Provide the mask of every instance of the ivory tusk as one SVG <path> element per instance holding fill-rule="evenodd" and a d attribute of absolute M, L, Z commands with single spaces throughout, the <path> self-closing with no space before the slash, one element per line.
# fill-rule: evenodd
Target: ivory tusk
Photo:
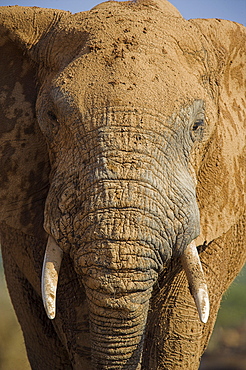
<path fill-rule="evenodd" d="M 56 293 L 58 281 L 58 277 L 61 263 L 63 254 L 63 252 L 57 244 L 53 237 L 49 236 L 46 248 L 43 265 L 42 272 L 41 289 L 43 302 L 47 315 L 50 319 L 54 319 L 56 311 Z"/>
<path fill-rule="evenodd" d="M 201 322 L 206 323 L 208 319 L 209 315 L 210 306 L 209 301 L 208 291 L 206 282 L 200 259 L 198 254 L 195 242 L 194 241 L 189 244 L 181 257 L 181 262 L 186 274 L 190 287 L 191 293 L 195 301 L 195 302 Z"/>

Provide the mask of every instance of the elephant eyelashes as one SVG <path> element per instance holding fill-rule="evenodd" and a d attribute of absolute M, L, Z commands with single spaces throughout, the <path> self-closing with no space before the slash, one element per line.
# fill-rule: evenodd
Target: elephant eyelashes
<path fill-rule="evenodd" d="M 192 130 L 191 135 L 193 140 L 202 140 L 204 132 L 205 125 L 205 121 L 203 119 L 199 119 L 195 121 L 192 127 Z"/>

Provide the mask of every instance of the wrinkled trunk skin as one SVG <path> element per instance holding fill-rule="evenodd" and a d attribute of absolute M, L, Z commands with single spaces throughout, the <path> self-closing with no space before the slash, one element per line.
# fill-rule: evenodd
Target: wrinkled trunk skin
<path fill-rule="evenodd" d="M 144 340 L 144 334 L 152 288 L 158 276 L 157 270 L 158 265 L 153 262 L 154 254 L 147 245 L 138 241 L 113 240 L 113 235 L 105 240 L 92 242 L 81 246 L 74 257 L 78 273 L 83 276 L 83 284 L 85 285 L 90 315 L 90 331 L 92 338 L 92 356 L 94 369 L 140 369 L 141 358 Z M 132 232 L 136 231 L 132 226 Z"/>
<path fill-rule="evenodd" d="M 177 140 L 167 128 L 165 135 L 161 118 L 145 113 L 125 112 L 118 109 L 97 111 L 96 115 L 85 119 L 82 133 L 75 133 L 80 141 L 80 149 L 75 162 L 71 156 L 71 163 L 76 163 L 76 168 L 67 165 L 70 153 L 66 151 L 66 164 L 61 159 L 54 175 L 46 207 L 46 228 L 56 239 L 65 252 L 69 252 L 74 262 L 75 268 L 85 287 L 89 308 L 93 367 L 98 370 L 140 369 L 145 328 L 152 289 L 165 263 L 173 255 L 179 255 L 189 242 L 197 236 L 199 228 L 199 220 L 194 185 L 188 170 L 187 159 L 183 151 L 178 152 L 171 140 Z M 133 127 L 129 131 L 129 121 Z M 90 133 L 86 136 L 85 129 Z"/>
<path fill-rule="evenodd" d="M 140 369 L 144 338 L 144 332 L 148 309 L 148 302 L 147 302 L 139 307 L 139 309 L 133 312 L 126 312 L 121 309 L 114 310 L 110 309 L 103 309 L 103 313 L 104 317 L 101 317 L 102 307 L 99 308 L 90 304 L 90 331 L 93 339 L 92 348 L 92 354 L 93 364 L 95 369 L 107 369 L 111 370 L 116 369 Z"/>

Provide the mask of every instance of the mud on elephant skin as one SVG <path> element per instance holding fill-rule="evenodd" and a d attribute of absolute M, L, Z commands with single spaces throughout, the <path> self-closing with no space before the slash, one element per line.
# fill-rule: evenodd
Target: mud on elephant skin
<path fill-rule="evenodd" d="M 97 6 L 90 11 L 74 14 L 57 10 L 26 7 L 1 7 L 0 14 L 0 105 L 1 176 L 0 181 L 1 218 L 0 223 L 2 251 L 6 278 L 12 302 L 23 331 L 29 360 L 33 369 L 152 369 L 197 369 L 213 328 L 222 295 L 244 264 L 246 257 L 245 238 L 245 122 L 246 112 L 245 27 L 234 22 L 215 20 L 185 20 L 171 4 L 164 0 L 138 0 L 125 2 L 108 1 Z"/>

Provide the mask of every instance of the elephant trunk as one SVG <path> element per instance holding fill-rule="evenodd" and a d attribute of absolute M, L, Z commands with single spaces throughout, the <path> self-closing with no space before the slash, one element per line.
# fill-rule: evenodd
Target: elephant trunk
<path fill-rule="evenodd" d="M 127 368 L 128 369 L 140 369 L 141 360 L 144 338 L 144 331 L 146 323 L 148 310 L 148 301 L 137 305 L 136 303 L 133 305 L 139 307 L 133 311 L 127 310 L 123 307 L 126 303 L 122 304 L 122 307 L 112 308 L 109 307 L 105 308 L 100 307 L 90 301 L 89 305 L 90 309 L 90 330 L 92 341 L 92 356 L 94 369 L 101 369 L 115 370 Z M 122 297 L 122 300 L 134 299 L 131 295 L 127 297 Z M 112 306 L 116 305 L 113 298 L 109 298 L 112 302 Z M 117 300 L 120 307 L 119 300 Z"/>
<path fill-rule="evenodd" d="M 147 253 L 152 254 L 147 246 L 138 242 L 129 242 L 104 240 L 93 244 L 83 245 L 76 253 L 74 257 L 76 269 L 82 279 L 85 286 L 90 315 L 90 330 L 92 341 L 92 358 L 95 369 L 139 369 L 144 339 L 144 332 L 153 285 L 159 275 L 151 258 L 146 257 Z"/>

